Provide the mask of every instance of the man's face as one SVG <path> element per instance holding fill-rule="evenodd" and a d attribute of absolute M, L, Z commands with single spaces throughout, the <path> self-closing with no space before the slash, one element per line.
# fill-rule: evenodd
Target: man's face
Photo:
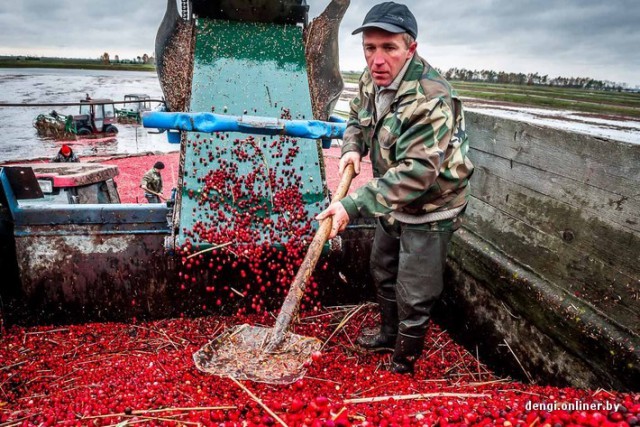
<path fill-rule="evenodd" d="M 390 33 L 380 29 L 374 28 L 364 30 L 363 37 L 363 45 L 365 57 L 369 70 L 375 83 L 379 86 L 387 86 L 392 83 L 404 65 L 407 59 L 413 55 L 417 46 L 416 41 L 412 42 L 410 46 L 407 46 L 402 34 L 398 34 Z"/>

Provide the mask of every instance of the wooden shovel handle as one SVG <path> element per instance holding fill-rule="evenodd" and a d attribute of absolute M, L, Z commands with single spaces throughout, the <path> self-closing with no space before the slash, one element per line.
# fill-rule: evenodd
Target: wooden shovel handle
<path fill-rule="evenodd" d="M 283 340 L 285 335 L 289 328 L 291 323 L 297 312 L 308 281 L 315 267 L 331 231 L 333 217 L 329 216 L 321 221 L 318 229 L 308 249 L 305 257 L 291 285 L 287 296 L 284 301 L 276 321 L 273 333 L 267 346 L 265 351 L 270 352 L 275 350 Z M 355 173 L 353 164 L 347 164 L 335 193 L 332 198 L 331 203 L 337 202 L 346 196 Z"/>

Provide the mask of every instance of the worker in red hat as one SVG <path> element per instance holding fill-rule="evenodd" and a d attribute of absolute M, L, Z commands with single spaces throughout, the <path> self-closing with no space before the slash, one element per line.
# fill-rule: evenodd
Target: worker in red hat
<path fill-rule="evenodd" d="M 69 145 L 63 144 L 56 156 L 50 162 L 78 162 L 80 161 L 73 151 Z"/>

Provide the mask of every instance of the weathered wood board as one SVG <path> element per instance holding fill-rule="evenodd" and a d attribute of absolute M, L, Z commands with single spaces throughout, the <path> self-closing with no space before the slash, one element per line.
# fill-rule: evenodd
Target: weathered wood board
<path fill-rule="evenodd" d="M 467 213 L 464 231 L 455 236 L 450 257 L 455 298 L 470 299 L 481 289 L 487 305 L 467 310 L 470 319 L 485 322 L 494 317 L 496 324 L 492 333 L 514 342 L 514 352 L 519 352 L 532 372 L 540 371 L 539 378 L 549 378 L 554 369 L 563 371 L 562 377 L 570 384 L 581 386 L 611 385 L 624 388 L 640 382 L 640 145 L 619 142 L 468 112 L 467 119 L 471 143 L 470 155 L 476 168 L 472 181 L 472 196 Z M 558 347 L 546 350 L 547 356 L 540 356 L 540 347 L 515 330 L 523 328 L 522 321 L 532 330 L 546 334 L 551 340 L 538 340 Z M 553 360 L 565 352 L 575 360 L 576 371 L 572 375 L 565 359 L 561 370 Z M 522 322 L 506 319 L 501 307 L 505 308 Z M 488 302 L 489 296 L 507 305 Z M 523 283 L 520 279 L 524 271 L 528 277 Z"/>

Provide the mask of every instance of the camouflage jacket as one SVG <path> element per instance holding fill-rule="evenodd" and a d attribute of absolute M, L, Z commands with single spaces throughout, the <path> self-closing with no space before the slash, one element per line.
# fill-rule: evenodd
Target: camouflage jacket
<path fill-rule="evenodd" d="M 157 193 L 162 193 L 163 184 L 161 174 L 157 172 L 152 168 L 144 174 L 143 179 L 142 177 L 141 187 L 145 187 L 148 189 Z"/>
<path fill-rule="evenodd" d="M 370 152 L 374 178 L 341 201 L 350 218 L 361 216 L 379 216 L 397 213 L 405 217 L 429 217 L 431 212 L 441 214 L 446 211 L 465 206 L 469 196 L 468 181 L 473 171 L 473 166 L 467 156 L 469 148 L 461 102 L 454 90 L 444 78 L 423 59 L 415 54 L 390 106 L 384 111 L 378 112 L 379 120 L 375 121 L 375 86 L 367 69 L 360 78 L 358 94 L 350 105 L 350 115 L 343 139 L 342 154 L 353 151 L 359 152 L 363 156 Z"/>

